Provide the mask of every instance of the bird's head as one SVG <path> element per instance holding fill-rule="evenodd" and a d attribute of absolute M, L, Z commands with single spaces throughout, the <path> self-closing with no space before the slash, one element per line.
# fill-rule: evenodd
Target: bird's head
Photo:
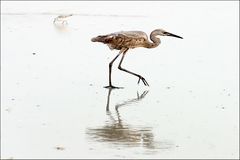
<path fill-rule="evenodd" d="M 162 29 L 157 29 L 152 32 L 156 34 L 156 35 L 165 36 L 170 36 L 178 38 L 183 39 L 183 37 L 176 35 L 172 33 L 166 31 Z"/>

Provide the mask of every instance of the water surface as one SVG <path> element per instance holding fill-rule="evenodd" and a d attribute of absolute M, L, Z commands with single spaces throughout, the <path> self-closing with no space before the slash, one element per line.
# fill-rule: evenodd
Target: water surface
<path fill-rule="evenodd" d="M 237 158 L 239 154 L 239 99 L 238 83 L 239 77 L 239 20 L 237 2 L 138 2 L 137 7 L 135 1 L 126 5 L 127 2 L 41 2 L 37 3 L 33 2 L 1 2 L 2 11 L 1 20 L 1 158 L 134 158 Z M 113 84 L 125 88 L 112 90 L 102 88 L 108 84 L 108 64 L 118 52 L 110 51 L 107 46 L 97 43 L 92 43 L 91 38 L 97 35 L 124 30 L 142 30 L 148 34 L 156 28 L 162 28 L 168 31 L 184 37 L 184 40 L 167 37 L 161 38 L 162 42 L 160 46 L 154 49 L 147 49 L 141 48 L 130 50 L 123 62 L 123 67 L 140 74 L 148 81 L 151 87 L 145 87 L 142 83 L 138 85 L 137 78 L 120 71 L 117 67 L 119 59 L 113 67 Z M 67 23 L 53 23 L 54 18 L 60 13 L 75 14 L 67 19 Z M 120 6 L 126 6 L 123 11 Z"/>

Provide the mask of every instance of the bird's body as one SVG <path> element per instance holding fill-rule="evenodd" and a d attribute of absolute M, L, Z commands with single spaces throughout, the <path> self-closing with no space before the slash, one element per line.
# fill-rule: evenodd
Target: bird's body
<path fill-rule="evenodd" d="M 111 78 L 111 68 L 113 63 L 117 58 L 120 54 L 124 54 L 119 64 L 119 69 L 139 77 L 139 79 L 138 83 L 142 80 L 144 84 L 144 85 L 148 85 L 147 81 L 141 76 L 125 69 L 121 68 L 121 64 L 126 52 L 130 49 L 133 49 L 139 47 L 150 48 L 154 48 L 158 46 L 161 42 L 159 38 L 157 38 L 158 35 L 163 36 L 171 36 L 179 38 L 183 38 L 181 37 L 176 35 L 165 31 L 161 29 L 157 29 L 153 31 L 152 31 L 150 35 L 150 37 L 151 41 L 148 40 L 148 38 L 147 34 L 141 31 L 122 31 L 109 34 L 105 35 L 102 35 L 92 38 L 92 42 L 100 42 L 108 45 L 108 46 L 111 50 L 116 49 L 116 50 L 120 50 L 119 54 L 110 62 L 109 67 L 109 86 L 106 87 L 117 88 L 113 86 L 112 87 Z"/>
<path fill-rule="evenodd" d="M 67 20 L 65 20 L 69 17 L 73 16 L 73 14 L 67 14 L 65 15 L 60 15 L 55 18 L 53 22 L 53 23 L 60 22 L 63 24 L 65 24 L 63 23 L 67 24 Z"/>
<path fill-rule="evenodd" d="M 96 37 L 91 40 L 94 41 L 101 42 L 103 43 L 108 45 L 108 46 L 111 50 L 115 49 L 120 50 L 123 48 L 127 48 L 131 49 L 139 47 L 148 47 L 147 45 L 148 43 L 146 42 L 149 42 L 147 34 L 141 31 L 119 31 L 121 32 L 117 32 L 106 35 Z"/>
<path fill-rule="evenodd" d="M 98 40 L 108 45 L 108 46 L 111 50 L 114 49 L 120 50 L 123 48 L 130 48 L 132 49 L 138 47 L 144 47 L 144 44 L 148 39 L 147 35 L 143 32 L 139 31 L 120 31 L 122 32 L 117 32 L 106 35 L 101 37 L 101 35 Z"/>

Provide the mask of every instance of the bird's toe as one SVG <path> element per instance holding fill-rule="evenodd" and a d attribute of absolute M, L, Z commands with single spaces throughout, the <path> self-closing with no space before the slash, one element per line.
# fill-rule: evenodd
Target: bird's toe
<path fill-rule="evenodd" d="M 104 88 L 111 89 L 123 89 L 123 87 L 118 87 L 110 85 L 108 86 L 104 86 Z"/>
<path fill-rule="evenodd" d="M 140 76 L 138 81 L 138 85 L 139 84 L 141 80 L 145 86 L 149 86 L 148 82 L 145 80 L 146 79 Z"/>

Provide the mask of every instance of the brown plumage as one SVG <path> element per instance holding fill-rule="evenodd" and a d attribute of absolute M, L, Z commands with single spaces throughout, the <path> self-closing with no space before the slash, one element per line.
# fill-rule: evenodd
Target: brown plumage
<path fill-rule="evenodd" d="M 147 36 L 145 32 L 139 31 L 125 31 L 117 32 L 105 35 L 101 35 L 93 38 L 90 40 L 93 42 L 100 42 L 108 45 L 108 46 L 111 50 L 116 49 L 116 50 L 120 50 L 119 54 L 109 63 L 109 86 L 106 86 L 106 88 L 119 88 L 112 85 L 111 78 L 112 66 L 113 62 L 117 59 L 120 54 L 122 54 L 122 58 L 119 64 L 118 68 L 121 70 L 131 74 L 138 77 L 139 78 L 138 83 L 142 80 L 143 84 L 147 86 L 149 86 L 149 85 L 145 79 L 140 75 L 127 70 L 122 68 L 121 65 L 125 55 L 128 50 L 131 49 L 139 47 L 150 48 L 154 48 L 158 46 L 161 42 L 159 38 L 156 37 L 159 36 L 171 36 L 182 39 L 182 37 L 176 35 L 165 31 L 166 30 L 161 29 L 157 29 L 153 31 L 152 31 L 150 35 L 150 38 L 152 42 L 149 41 Z"/>

